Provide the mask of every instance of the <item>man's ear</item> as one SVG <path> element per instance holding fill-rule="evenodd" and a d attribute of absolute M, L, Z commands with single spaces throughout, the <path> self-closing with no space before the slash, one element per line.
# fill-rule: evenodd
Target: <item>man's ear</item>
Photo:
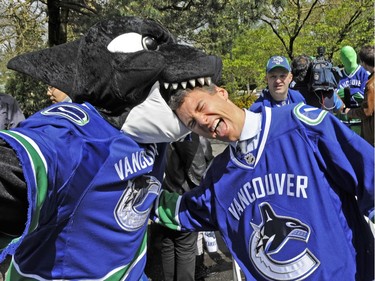
<path fill-rule="evenodd" d="M 218 87 L 216 85 L 216 93 L 218 94 L 226 100 L 229 98 L 229 94 L 228 93 L 224 88 Z"/>
<path fill-rule="evenodd" d="M 290 84 L 293 80 L 293 75 L 290 71 L 289 73 L 290 79 Z"/>

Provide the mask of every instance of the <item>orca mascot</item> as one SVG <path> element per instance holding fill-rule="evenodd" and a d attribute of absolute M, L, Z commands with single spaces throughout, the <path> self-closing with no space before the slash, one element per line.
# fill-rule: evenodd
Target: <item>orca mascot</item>
<path fill-rule="evenodd" d="M 26 74 L 68 94 L 73 102 L 55 104 L 36 113 L 23 122 L 16 129 L 0 131 L 0 262 L 8 255 L 12 255 L 12 260 L 5 280 L 147 280 L 143 272 L 146 262 L 147 238 L 147 225 L 151 208 L 160 191 L 163 171 L 163 149 L 166 143 L 179 139 L 189 132 L 167 106 L 168 96 L 159 88 L 172 89 L 189 85 L 216 83 L 221 73 L 221 60 L 189 46 L 177 44 L 169 31 L 155 21 L 136 17 L 123 17 L 99 22 L 78 40 L 46 49 L 20 55 L 9 61 L 8 68 Z"/>

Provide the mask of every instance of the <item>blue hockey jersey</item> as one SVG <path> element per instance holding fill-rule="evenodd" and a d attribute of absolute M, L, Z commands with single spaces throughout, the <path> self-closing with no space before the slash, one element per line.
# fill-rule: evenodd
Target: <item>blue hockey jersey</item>
<path fill-rule="evenodd" d="M 349 88 L 350 90 L 350 106 L 353 107 L 359 107 L 360 103 L 359 104 L 358 98 L 361 97 L 360 101 L 361 100 L 363 100 L 364 96 L 364 91 L 369 74 L 366 70 L 365 68 L 360 65 L 359 65 L 356 70 L 349 74 L 346 73 L 344 69 L 343 73 L 343 77 L 339 79 L 338 88 L 338 89 Z M 355 98 L 354 94 L 357 94 L 357 97 Z"/>
<path fill-rule="evenodd" d="M 262 92 L 259 98 L 251 105 L 250 110 L 254 112 L 260 112 L 262 107 L 264 106 L 273 107 L 283 106 L 287 104 L 304 102 L 305 104 L 305 99 L 301 93 L 299 91 L 291 89 L 288 89 L 287 100 L 278 102 L 274 100 L 268 89 L 269 88 L 265 88 Z"/>
<path fill-rule="evenodd" d="M 213 161 L 199 187 L 181 196 L 163 191 L 155 206 L 155 221 L 171 228 L 186 230 L 219 230 L 229 250 L 240 266 L 247 280 L 331 280 L 372 280 L 374 261 L 374 239 L 363 215 L 373 217 L 374 201 L 374 149 L 331 114 L 326 111 L 301 104 L 295 105 L 288 105 L 278 108 L 263 107 L 259 144 L 256 149 L 243 154 L 231 145 Z"/>
<path fill-rule="evenodd" d="M 156 145 L 139 145 L 128 136 L 112 126 L 89 104 L 58 103 L 35 114 L 22 123 L 20 127 L 12 130 L 0 132 L 0 138 L 4 139 L 16 152 L 22 165 L 25 179 L 28 187 L 28 198 L 29 204 L 27 225 L 23 235 L 14 239 L 1 253 L 1 260 L 8 254 L 15 254 L 6 280 L 141 280 L 146 261 L 147 229 L 150 209 L 160 190 L 160 173 L 152 171 L 154 167 L 162 169 L 156 161 L 161 160 Z"/>

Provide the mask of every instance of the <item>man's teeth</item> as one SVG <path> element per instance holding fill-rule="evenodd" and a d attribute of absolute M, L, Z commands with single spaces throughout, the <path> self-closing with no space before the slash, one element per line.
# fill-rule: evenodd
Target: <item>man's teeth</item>
<path fill-rule="evenodd" d="M 202 86 L 207 85 L 211 85 L 211 78 L 209 77 L 204 77 L 206 78 L 200 77 L 202 78 L 192 79 L 187 82 L 185 81 L 178 83 L 163 83 L 165 89 L 167 89 L 171 87 L 174 90 L 176 90 L 179 86 L 184 89 L 186 89 L 188 84 L 188 83 L 192 86 L 190 87 L 195 87 L 196 85 L 196 80 Z"/>
<path fill-rule="evenodd" d="M 216 130 L 218 127 L 222 120 L 223 119 L 219 119 L 213 129 L 213 132 L 216 132 Z"/>

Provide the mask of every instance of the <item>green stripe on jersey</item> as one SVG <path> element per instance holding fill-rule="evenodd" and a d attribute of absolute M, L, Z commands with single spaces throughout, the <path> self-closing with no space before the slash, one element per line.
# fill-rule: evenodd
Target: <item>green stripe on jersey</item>
<path fill-rule="evenodd" d="M 28 232 L 29 233 L 37 227 L 39 219 L 41 209 L 45 200 L 47 193 L 47 189 L 48 185 L 47 180 L 47 168 L 45 163 L 44 158 L 37 145 L 30 139 L 18 133 L 10 131 L 3 131 L 3 133 L 8 135 L 12 137 L 20 143 L 24 148 L 27 153 L 32 164 L 32 171 L 33 171 L 36 189 L 37 189 L 35 201 L 35 210 L 32 216 L 30 226 Z"/>
<path fill-rule="evenodd" d="M 135 258 L 127 265 L 119 269 L 116 269 L 116 273 L 112 273 L 107 275 L 103 280 L 104 281 L 113 281 L 124 280 L 128 280 L 128 276 L 134 266 L 146 255 L 147 251 L 147 232 L 146 230 L 144 237 L 140 246 L 135 255 Z"/>
<path fill-rule="evenodd" d="M 171 229 L 176 230 L 180 230 L 181 228 L 178 220 L 178 216 L 176 212 L 180 206 L 180 202 L 181 196 L 176 193 L 171 193 L 167 191 L 163 190 L 158 200 L 157 213 L 156 211 L 159 221 L 158 219 L 158 224 L 160 224 L 166 226 Z"/>
<path fill-rule="evenodd" d="M 146 231 L 141 244 L 135 255 L 134 259 L 128 264 L 115 269 L 102 278 L 90 279 L 92 281 L 119 281 L 128 280 L 128 276 L 134 266 L 146 255 L 147 251 L 147 231 Z M 6 281 L 35 281 L 42 280 L 51 281 L 48 279 L 43 279 L 39 276 L 34 274 L 24 274 L 19 272 L 16 268 L 19 266 L 12 260 L 12 261 L 6 275 Z"/>
<path fill-rule="evenodd" d="M 294 107 L 293 111 L 297 118 L 301 120 L 303 122 L 310 125 L 314 126 L 320 124 L 324 118 L 329 112 L 325 110 L 321 110 L 321 112 L 313 119 L 308 117 L 304 114 L 300 112 L 300 110 L 305 104 L 301 102 L 302 103 L 300 103 Z M 317 110 L 315 108 L 311 110 Z"/>

